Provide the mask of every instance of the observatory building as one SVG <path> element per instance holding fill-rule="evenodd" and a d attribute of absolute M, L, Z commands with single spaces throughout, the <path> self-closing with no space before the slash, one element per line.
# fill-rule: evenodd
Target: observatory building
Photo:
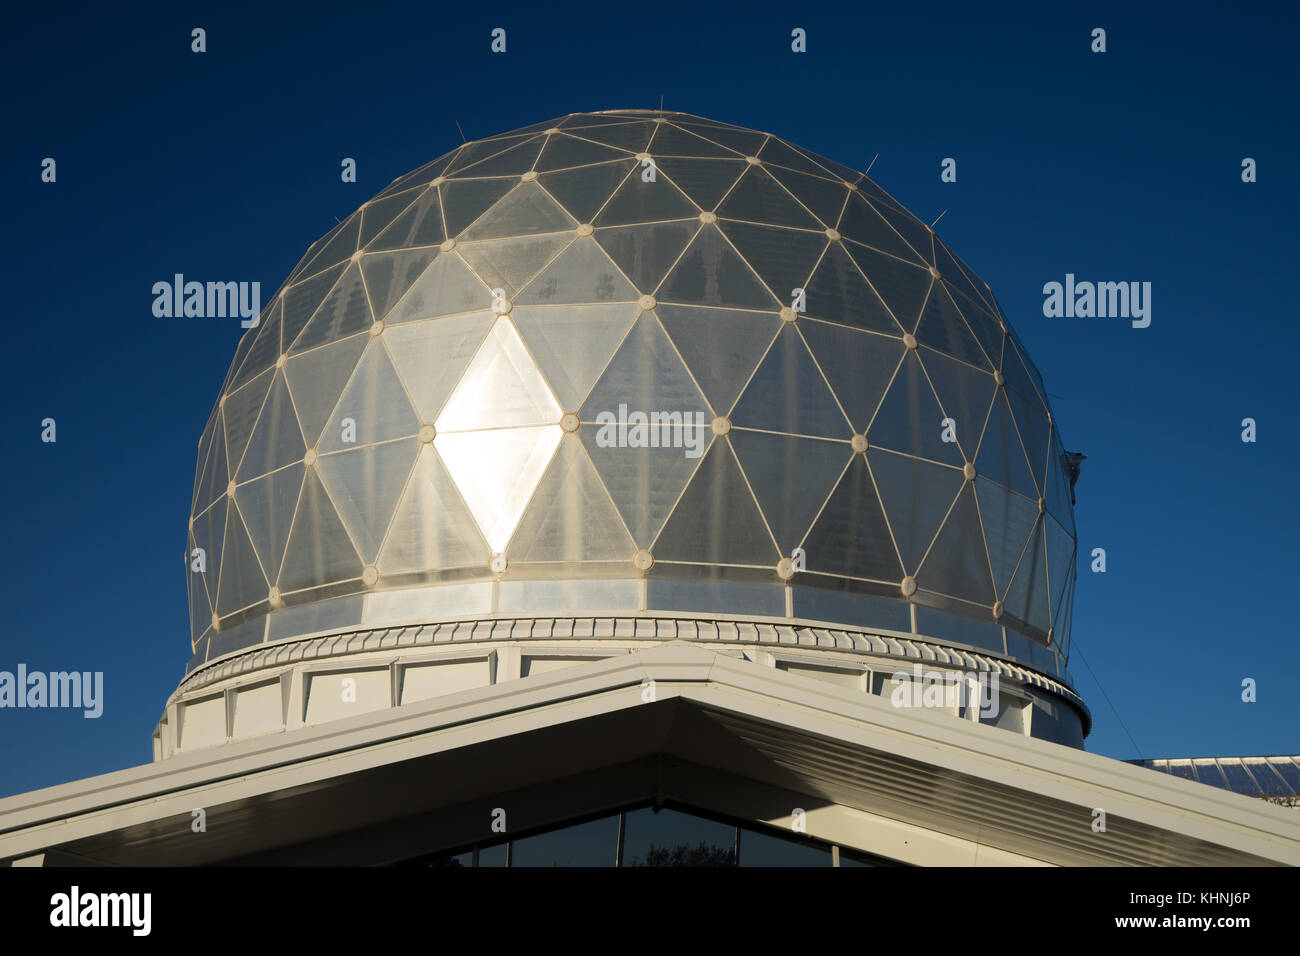
<path fill-rule="evenodd" d="M 464 145 L 390 185 L 309 249 L 237 349 L 200 439 L 186 550 L 190 609 L 188 663 L 154 733 L 154 764 L 0 801 L 0 858 L 48 864 L 646 862 L 662 849 L 713 840 L 732 862 L 967 864 L 1263 864 L 1300 862 L 1294 815 L 1259 801 L 1084 752 L 1091 719 L 1068 674 L 1076 548 L 1070 465 L 1039 373 L 990 290 L 935 234 L 863 174 L 767 134 L 676 112 L 578 113 Z"/>

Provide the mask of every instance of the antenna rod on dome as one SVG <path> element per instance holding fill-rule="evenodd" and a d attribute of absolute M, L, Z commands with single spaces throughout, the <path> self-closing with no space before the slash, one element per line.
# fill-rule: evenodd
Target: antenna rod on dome
<path fill-rule="evenodd" d="M 874 165 L 874 164 L 879 157 L 879 152 L 873 159 L 871 163 L 864 172 L 864 176 L 865 175 L 869 174 L 870 170 Z"/>
<path fill-rule="evenodd" d="M 664 96 L 661 92 L 661 97 L 660 110 L 662 113 L 664 106 Z"/>
<path fill-rule="evenodd" d="M 467 143 L 467 139 L 464 134 L 460 124 L 458 120 L 454 120 L 457 126 L 459 132 L 462 138 L 463 143 Z"/>
<path fill-rule="evenodd" d="M 931 230 L 933 230 L 934 225 L 946 214 L 947 210 L 945 209 L 930 225 Z"/>
<path fill-rule="evenodd" d="M 1082 461 L 1086 460 L 1087 456 L 1080 453 L 1064 452 L 1061 457 L 1068 475 L 1070 488 L 1072 506 L 1077 504 L 1075 496 L 1075 487 L 1080 475 Z"/>

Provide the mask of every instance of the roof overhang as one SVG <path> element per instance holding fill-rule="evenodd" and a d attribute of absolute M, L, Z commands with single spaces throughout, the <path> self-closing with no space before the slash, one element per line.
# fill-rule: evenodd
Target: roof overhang
<path fill-rule="evenodd" d="M 1247 865 L 1300 864 L 1300 820 L 1293 811 L 1128 764 L 939 713 L 894 709 L 885 698 L 867 696 L 685 643 L 672 643 L 549 673 L 189 754 L 0 801 L 0 860 L 119 865 L 262 863 L 383 863 L 493 839 L 492 810 L 505 808 L 509 833 L 522 833 L 643 801 L 671 801 L 734 817 L 785 827 L 803 809 L 808 836 L 908 863 L 984 864 Z M 206 811 L 206 833 L 190 829 L 197 808 Z M 1094 831 L 1097 808 L 1105 812 L 1105 832 Z"/>

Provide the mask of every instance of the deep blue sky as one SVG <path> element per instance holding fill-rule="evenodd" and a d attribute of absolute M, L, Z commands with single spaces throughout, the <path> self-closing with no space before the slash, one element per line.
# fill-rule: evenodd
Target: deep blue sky
<path fill-rule="evenodd" d="M 168 4 L 154 10 L 22 5 L 0 35 L 7 104 L 0 172 L 5 218 L 4 533 L 0 668 L 104 670 L 107 710 L 97 721 L 66 711 L 0 711 L 0 795 L 148 762 L 150 733 L 189 656 L 183 551 L 197 440 L 238 341 L 236 320 L 153 318 L 151 285 L 180 271 L 193 278 L 259 280 L 268 299 L 308 245 L 391 180 L 458 145 L 457 119 L 470 140 L 580 110 L 665 106 L 764 130 L 860 169 L 879 153 L 871 176 L 927 222 L 948 209 L 937 231 L 991 286 L 1046 379 L 1067 448 L 1087 453 L 1077 507 L 1081 552 L 1107 548 L 1108 574 L 1080 573 L 1073 638 L 1141 750 L 1135 748 L 1077 652 L 1070 668 L 1097 721 L 1088 748 L 1117 758 L 1300 752 L 1300 670 L 1297 649 L 1297 312 L 1297 17 L 1282 4 L 1252 12 L 1193 4 L 1135 13 L 1128 6 L 825 4 L 676 4 L 387 5 L 321 3 L 293 11 Z M 1152 281 L 1153 325 L 1141 331 L 1120 320 L 1043 318 L 1041 286 L 1069 272 L 1083 279 Z M 209 53 L 190 53 L 191 27 L 207 28 Z M 357 158 L 359 183 L 340 183 L 339 161 Z M 1109 52 L 1090 54 L 1090 30 L 1107 28 Z M 940 159 L 958 159 L 958 183 L 940 183 Z M 508 53 L 491 55 L 488 33 L 507 28 Z M 1258 704 L 1240 703 L 1242 677 L 1258 680 Z M 788 51 L 793 27 L 808 30 L 808 53 Z M 40 160 L 57 159 L 58 183 L 40 183 Z M 1259 443 L 1242 444 L 1239 422 L 1257 419 Z M 1259 183 L 1241 183 L 1240 161 L 1258 160 Z M 57 419 L 58 444 L 40 442 L 40 421 Z"/>

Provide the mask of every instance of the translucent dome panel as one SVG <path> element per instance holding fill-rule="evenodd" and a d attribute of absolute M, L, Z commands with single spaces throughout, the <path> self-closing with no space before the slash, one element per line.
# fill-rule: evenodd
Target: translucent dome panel
<path fill-rule="evenodd" d="M 652 593 L 699 605 L 733 584 L 779 615 L 789 586 L 797 609 L 836 606 L 854 595 L 869 596 L 875 627 L 952 615 L 973 623 L 961 633 L 1017 634 L 1000 647 L 1063 650 L 1073 589 L 1075 542 L 1069 483 L 1041 379 L 986 285 L 930 230 L 864 175 L 773 136 L 679 113 L 630 111 L 570 116 L 461 146 L 391 185 L 311 246 L 255 327 L 244 335 L 200 444 L 188 545 L 206 556 L 190 587 L 193 644 L 233 649 L 268 632 L 256 623 L 271 618 L 275 634 L 293 633 L 293 608 L 415 585 L 479 581 L 653 579 Z"/>

